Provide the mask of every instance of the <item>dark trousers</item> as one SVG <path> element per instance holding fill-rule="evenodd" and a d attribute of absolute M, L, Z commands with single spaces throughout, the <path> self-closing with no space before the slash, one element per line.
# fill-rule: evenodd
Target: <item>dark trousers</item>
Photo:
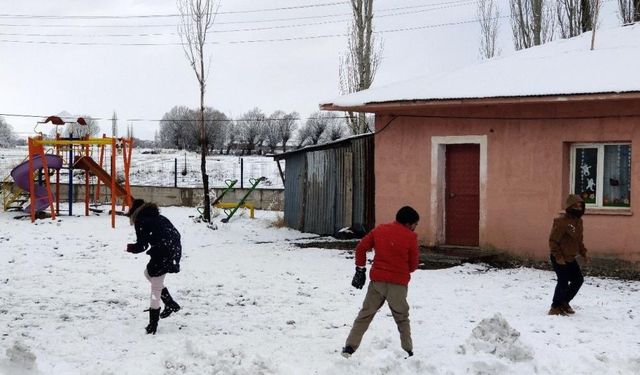
<path fill-rule="evenodd" d="M 557 277 L 557 283 L 553 298 L 552 307 L 559 307 L 564 303 L 569 303 L 575 296 L 578 292 L 584 280 L 580 267 L 576 260 L 574 260 L 563 265 L 557 263 L 554 256 L 551 254 L 550 259 Z"/>

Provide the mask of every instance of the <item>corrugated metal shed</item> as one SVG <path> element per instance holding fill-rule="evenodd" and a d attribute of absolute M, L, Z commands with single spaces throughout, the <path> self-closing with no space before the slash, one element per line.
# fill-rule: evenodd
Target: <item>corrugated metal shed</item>
<path fill-rule="evenodd" d="M 335 235 L 342 229 L 348 227 L 359 233 L 366 233 L 374 227 L 374 200 L 373 145 L 374 139 L 373 134 L 363 134 L 321 145 L 313 146 L 273 156 L 276 161 L 286 160 L 285 179 L 285 206 L 284 219 L 287 226 L 301 231 L 326 235 Z"/>

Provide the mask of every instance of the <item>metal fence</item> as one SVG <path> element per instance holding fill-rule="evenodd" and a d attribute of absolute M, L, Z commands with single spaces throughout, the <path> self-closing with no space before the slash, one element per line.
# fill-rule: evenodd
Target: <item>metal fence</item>
<path fill-rule="evenodd" d="M 170 150 L 158 153 L 142 150 L 134 150 L 132 161 L 129 173 L 131 185 L 171 187 L 202 187 L 201 168 L 201 159 L 199 154 L 181 152 Z M 220 155 L 207 156 L 207 171 L 210 187 L 225 187 L 225 180 L 238 179 L 237 188 L 250 186 L 250 180 L 265 177 L 264 181 L 259 184 L 257 188 L 284 189 L 277 165 L 271 157 L 257 156 L 247 156 L 243 157 Z M 28 158 L 26 146 L 9 149 L 0 149 L 0 175 L 2 179 L 8 176 L 13 168 Z M 116 160 L 117 180 L 123 182 L 123 161 L 121 155 L 117 155 Z M 84 183 L 84 170 L 74 170 L 74 182 Z M 103 168 L 110 173 L 110 155 L 107 151 L 104 156 Z M 62 169 L 61 178 L 63 182 L 68 182 L 68 170 Z M 95 152 L 91 157 L 99 163 L 99 156 Z"/>

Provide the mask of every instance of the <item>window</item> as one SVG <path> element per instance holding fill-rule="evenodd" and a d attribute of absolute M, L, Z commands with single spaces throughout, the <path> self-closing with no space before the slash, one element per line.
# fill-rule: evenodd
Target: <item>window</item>
<path fill-rule="evenodd" d="M 571 148 L 571 192 L 582 196 L 587 206 L 595 208 L 630 208 L 631 170 L 631 143 L 608 144 L 574 144 Z"/>

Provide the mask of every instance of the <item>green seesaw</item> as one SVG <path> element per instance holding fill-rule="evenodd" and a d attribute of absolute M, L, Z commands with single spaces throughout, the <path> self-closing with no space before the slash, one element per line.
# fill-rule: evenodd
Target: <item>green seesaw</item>
<path fill-rule="evenodd" d="M 224 222 L 222 223 L 227 223 L 235 213 L 240 207 L 245 206 L 245 202 L 248 196 L 255 190 L 257 186 L 261 181 L 266 180 L 265 176 L 256 179 L 250 178 L 249 181 L 251 185 L 247 192 L 237 204 L 232 208 L 223 208 L 224 213 L 228 216 L 220 221 Z M 220 201 L 216 198 L 216 202 Z"/>
<path fill-rule="evenodd" d="M 238 181 L 237 179 L 231 180 L 232 179 L 228 179 L 224 181 L 226 186 L 226 187 L 219 196 L 215 199 L 213 203 L 211 203 L 211 206 L 215 206 L 235 185 Z M 201 206 L 196 208 L 201 218 L 204 214 L 204 208 L 205 207 Z"/>

